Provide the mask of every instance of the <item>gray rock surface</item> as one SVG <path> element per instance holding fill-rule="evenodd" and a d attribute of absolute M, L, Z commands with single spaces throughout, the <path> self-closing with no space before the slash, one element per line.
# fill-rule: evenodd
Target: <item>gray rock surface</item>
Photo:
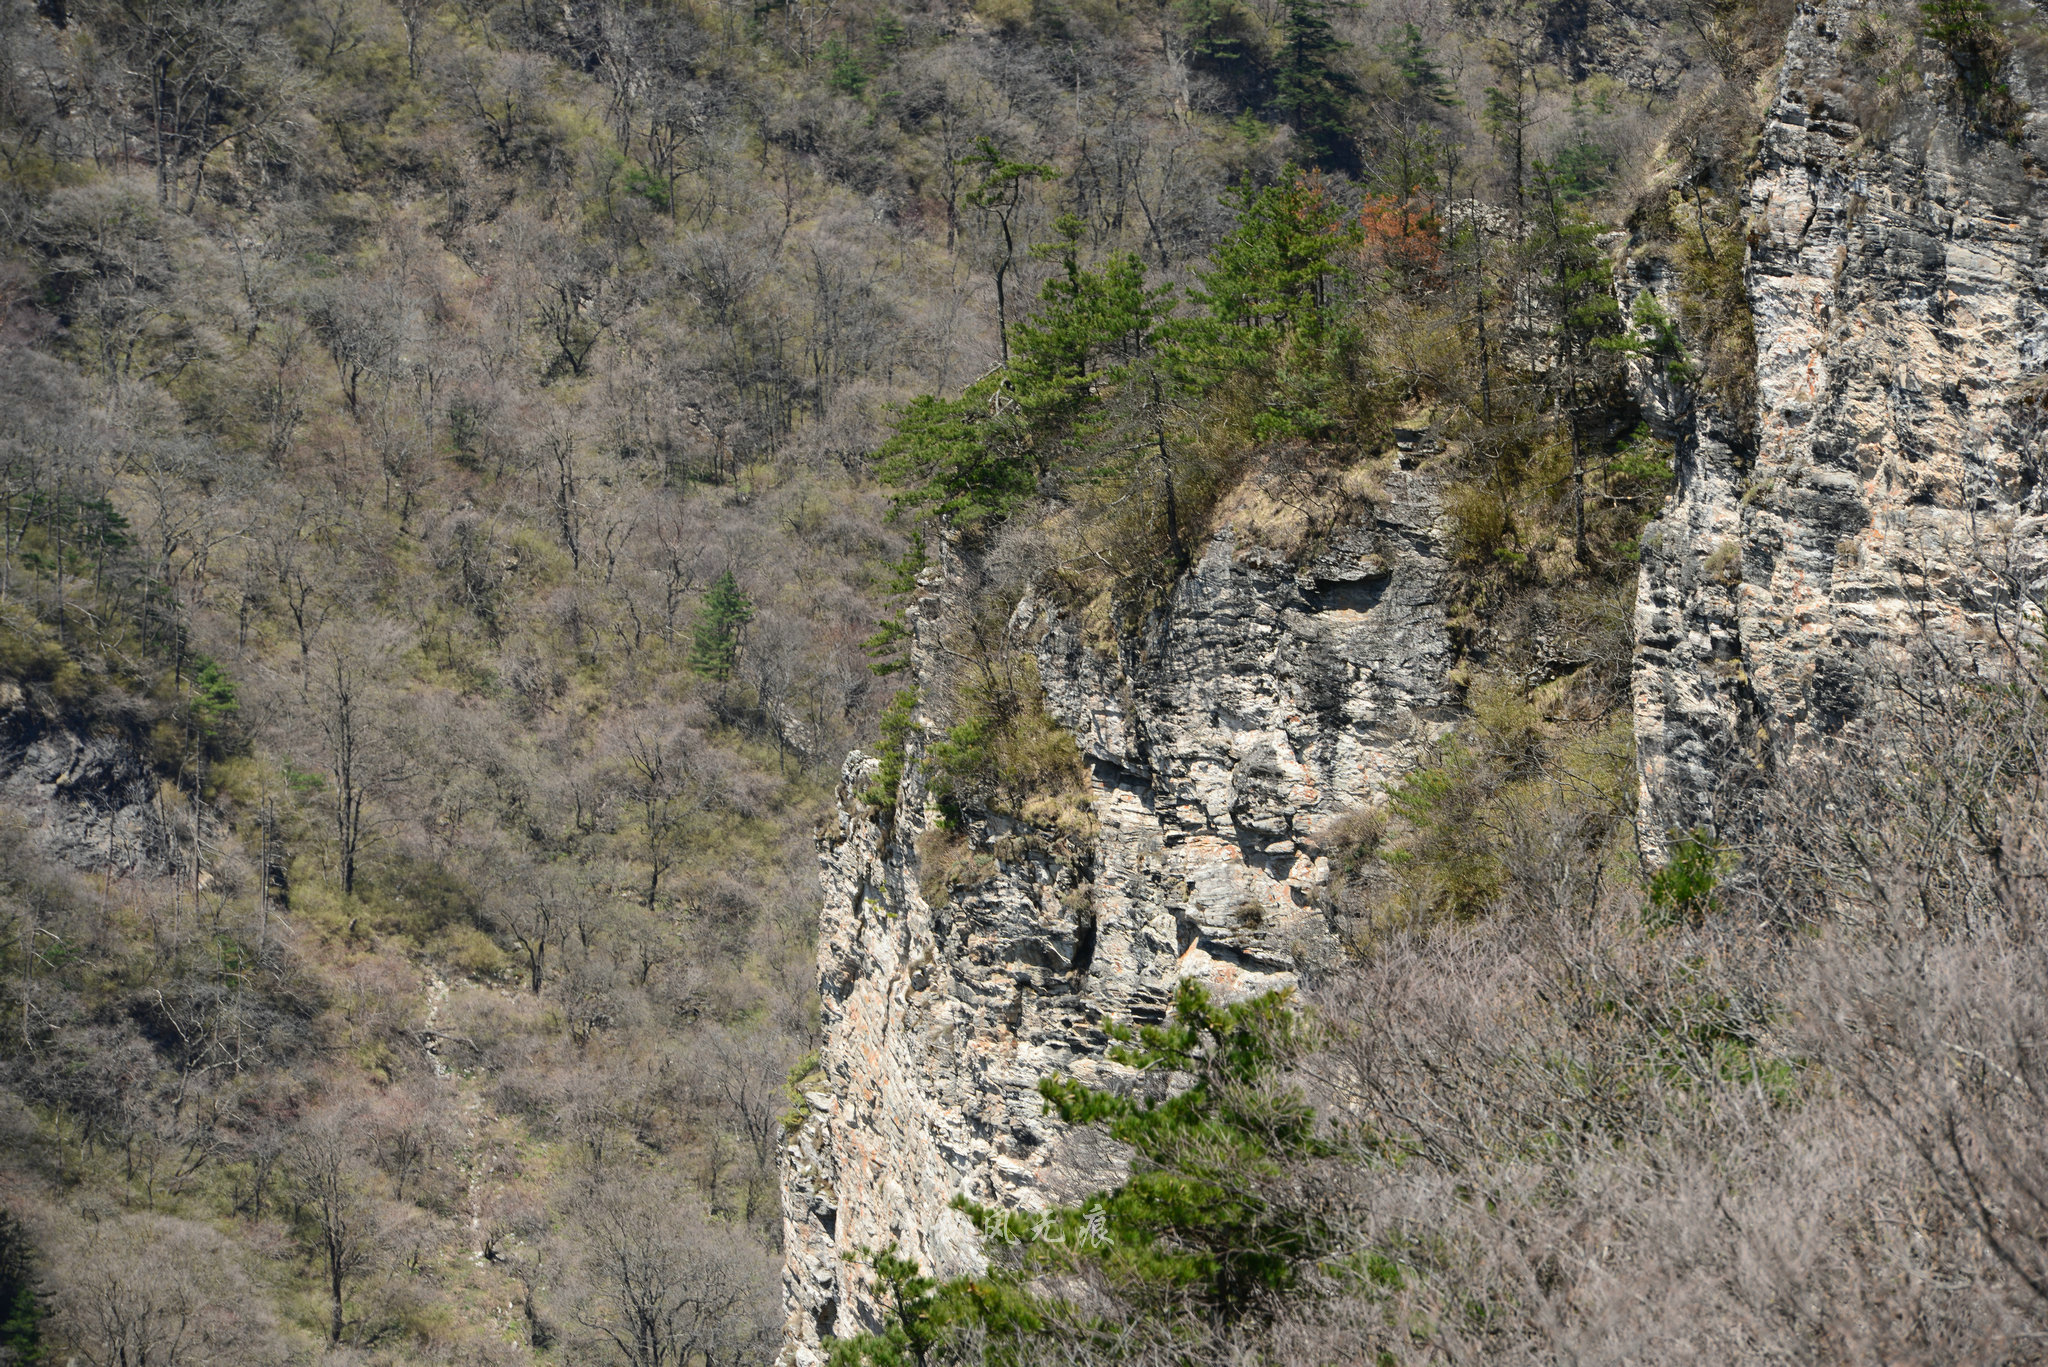
<path fill-rule="evenodd" d="M 1389 503 L 1296 561 L 1228 532 L 1213 540 L 1142 634 L 1113 659 L 1096 651 L 1049 601 L 1026 595 L 1009 629 L 1035 652 L 1051 713 L 1076 735 L 1090 765 L 1098 837 L 1086 848 L 991 817 L 969 832 L 980 879 L 931 905 L 920 887 L 935 837 L 914 764 L 896 812 L 878 817 L 856 800 L 875 762 L 857 754 L 848 760 L 837 816 L 821 837 L 825 899 L 820 938 L 824 1076 L 784 1149 L 788 1361 L 817 1362 L 819 1337 L 875 1324 L 864 1271 L 842 1255 L 893 1243 L 942 1276 L 980 1265 L 979 1238 L 954 1196 L 1027 1212 L 1115 1182 L 1123 1160 L 1106 1141 L 1045 1116 L 1035 1083 L 1053 1071 L 1106 1080 L 1104 1021 L 1162 1020 L 1176 982 L 1191 976 L 1230 994 L 1290 984 L 1336 951 L 1317 900 L 1329 864 L 1316 855 L 1316 832 L 1338 814 L 1381 797 L 1453 709 L 1435 500 L 1426 474 L 1393 475 Z M 940 583 L 911 612 L 923 661 L 947 601 Z"/>
<path fill-rule="evenodd" d="M 1333 817 L 1381 795 L 1455 713 L 1437 508 L 1426 474 L 1398 474 L 1385 504 L 1292 558 L 1235 531 L 1213 539 L 1142 632 L 1103 655 L 1053 603 L 1026 594 L 1009 626 L 1035 652 L 1050 709 L 1087 755 L 1099 833 L 1085 848 L 992 819 L 969 832 L 969 881 L 930 905 L 926 795 L 913 775 L 895 813 L 872 815 L 853 798 L 873 761 L 850 759 L 837 819 L 823 837 L 823 1075 L 785 1149 L 789 1359 L 816 1362 L 820 1335 L 875 1323 L 862 1272 L 841 1255 L 894 1242 L 940 1275 L 976 1267 L 982 1252 L 955 1195 L 1026 1211 L 1115 1180 L 1119 1155 L 1043 1116 L 1034 1083 L 1053 1070 L 1104 1079 L 1102 1023 L 1159 1018 L 1177 981 L 1195 977 L 1230 993 L 1286 984 L 1333 958 L 1337 940 L 1321 909 L 1318 835 Z M 1730 780 L 1855 724 L 1885 663 L 1924 632 L 1966 663 L 2018 586 L 2042 583 L 2048 310 L 2042 231 L 2048 204 L 2044 115 L 2027 115 L 2014 137 L 1986 128 L 1933 58 L 1928 82 L 1889 78 L 1904 100 L 1881 99 L 1868 35 L 1902 23 L 1853 0 L 1829 0 L 1797 14 L 1763 129 L 1746 204 L 1760 402 L 1755 414 L 1722 412 L 1644 376 L 1645 414 L 1677 441 L 1678 490 L 1646 535 L 1636 611 L 1635 722 L 1643 792 L 1639 833 L 1653 855 L 1669 830 L 1710 820 Z M 2008 74 L 2017 100 L 2048 108 L 2040 58 L 2020 49 Z M 916 610 L 920 658 L 929 659 L 947 598 L 937 582 Z M 1624 289 L 1669 289 L 1651 263 L 1633 263 Z M 1882 61 L 1912 62 L 1909 42 Z"/>
<path fill-rule="evenodd" d="M 27 702 L 16 685 L 0 682 L 0 807 L 26 824 L 32 844 L 47 855 L 79 869 L 120 877 L 139 872 L 161 872 L 169 867 L 170 836 L 157 802 L 157 782 L 133 746 L 124 736 L 93 734 L 50 720 Z"/>
<path fill-rule="evenodd" d="M 2038 582 L 2042 566 L 2040 378 L 2048 327 L 2042 232 L 2048 203 L 2043 116 L 2028 114 L 2016 140 L 1989 128 L 1956 89 L 1938 50 L 1923 44 L 1927 84 L 1892 107 L 1879 102 L 1870 38 L 1899 23 L 1855 0 L 1831 0 L 1797 14 L 1761 137 L 1747 198 L 1749 287 L 1756 328 L 1758 408 L 1750 437 L 1724 414 L 1706 412 L 1681 442 L 1678 492 L 1647 537 L 1637 608 L 1636 734 L 1643 778 L 1642 843 L 1654 852 L 1668 831 L 1708 820 L 1721 787 L 1748 766 L 1765 767 L 1854 723 L 1895 652 L 1925 633 L 1968 664 L 2006 598 L 2000 579 Z M 2048 108 L 2041 62 L 2021 47 L 2007 70 L 2016 98 Z"/>

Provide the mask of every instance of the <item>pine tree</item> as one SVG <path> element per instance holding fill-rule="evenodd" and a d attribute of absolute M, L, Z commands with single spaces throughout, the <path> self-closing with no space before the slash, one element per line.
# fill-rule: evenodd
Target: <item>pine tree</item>
<path fill-rule="evenodd" d="M 1300 1291 L 1303 1272 L 1341 1249 L 1340 1232 L 1286 1202 L 1283 1173 L 1341 1153 L 1341 1141 L 1318 1128 L 1314 1108 L 1296 1091 L 1270 1082 L 1311 1045 L 1313 1035 L 1283 990 L 1222 1006 L 1198 982 L 1181 981 L 1169 1024 L 1137 1029 L 1112 1025 L 1112 1060 L 1143 1072 L 1192 1078 L 1192 1085 L 1163 1100 L 1088 1087 L 1069 1075 L 1043 1078 L 1038 1089 L 1063 1122 L 1098 1126 L 1137 1154 L 1131 1177 L 1123 1185 L 1060 1214 L 1074 1223 L 1069 1246 L 1084 1247 L 1089 1211 L 1101 1210 L 1102 1257 L 1124 1263 L 1132 1274 L 1190 1299 L 1227 1323 Z M 998 1221 L 984 1215 L 984 1224 L 1014 1227 L 1017 1216 Z M 1270 1193 L 1259 1190 L 1261 1178 L 1273 1181 Z"/>
<path fill-rule="evenodd" d="M 1115 254 L 1097 271 L 1081 266 L 1079 245 L 1086 225 L 1074 215 L 1064 215 L 1054 224 L 1060 242 L 1036 251 L 1059 262 L 1060 270 L 1042 287 L 1039 311 L 1017 327 L 1015 355 L 1008 377 L 1043 473 L 1059 462 L 1071 473 L 1083 472 L 1097 463 L 1083 448 L 1107 405 L 1130 381 L 1135 368 L 1153 356 L 1158 322 L 1172 310 L 1172 288 L 1149 289 L 1144 265 L 1135 254 Z"/>
<path fill-rule="evenodd" d="M 877 632 L 863 643 L 863 649 L 871 658 L 870 670 L 874 673 L 883 676 L 902 671 L 910 663 L 908 649 L 913 637 L 902 605 L 918 588 L 918 577 L 928 563 L 925 539 L 921 530 L 915 530 L 903 556 L 889 565 L 890 577 L 886 593 L 900 604 L 896 611 L 879 622 Z"/>
<path fill-rule="evenodd" d="M 1589 408 L 1590 390 L 1599 383 L 1602 358 L 1610 358 L 1622 338 L 1619 306 L 1614 297 L 1611 265 L 1598 243 L 1600 226 L 1570 205 L 1552 168 L 1539 161 L 1535 165 L 1540 212 L 1528 247 L 1535 255 L 1533 275 L 1552 319 L 1556 358 L 1550 377 L 1556 407 L 1566 427 L 1570 447 L 1575 550 L 1579 562 L 1591 562 L 1585 510 L 1585 477 L 1588 464 L 1588 435 L 1581 430 L 1582 414 Z"/>
<path fill-rule="evenodd" d="M 694 632 L 688 663 L 692 670 L 721 684 L 729 681 L 736 666 L 742 630 L 753 614 L 751 602 L 738 585 L 734 572 L 728 568 L 712 584 L 706 594 Z"/>
<path fill-rule="evenodd" d="M 1016 256 L 1015 218 L 1023 202 L 1026 187 L 1033 182 L 1056 179 L 1060 173 L 1050 165 L 1013 161 L 1000 151 L 994 140 L 985 136 L 977 139 L 975 151 L 959 161 L 960 165 L 979 169 L 979 182 L 963 196 L 967 204 L 996 219 L 1004 242 L 994 275 L 998 307 L 999 337 L 1003 362 L 1009 361 L 1009 348 L 1006 282 Z"/>
<path fill-rule="evenodd" d="M 919 396 L 898 410 L 894 432 L 877 451 L 881 481 L 897 489 L 896 509 L 928 511 L 969 529 L 1001 520 L 1035 491 L 1036 479 L 1028 451 L 1019 445 L 1005 411 L 1005 377 L 999 372 L 975 382 L 958 399 L 948 400 L 930 395 Z"/>
<path fill-rule="evenodd" d="M 1533 63 L 1520 46 L 1503 46 L 1492 59 L 1500 84 L 1486 88 L 1480 121 L 1507 160 L 1518 224 L 1524 219 L 1527 183 L 1528 131 L 1537 121 L 1534 104 L 1535 91 Z"/>
<path fill-rule="evenodd" d="M 1329 18 L 1330 0 L 1286 0 L 1274 106 L 1299 137 L 1310 163 L 1322 169 L 1345 170 L 1356 168 L 1356 152 L 1349 125 L 1350 102 L 1361 93 L 1355 79 L 1337 64 L 1347 44 L 1337 38 Z"/>
<path fill-rule="evenodd" d="M 1240 386 L 1254 402 L 1253 430 L 1260 439 L 1325 436 L 1336 425 L 1329 401 L 1350 336 L 1332 305 L 1336 252 L 1357 240 L 1357 224 L 1347 222 L 1316 176 L 1304 174 L 1258 192 L 1243 184 L 1228 193 L 1239 221 L 1212 253 L 1213 269 L 1200 275 L 1201 287 L 1190 295 L 1208 314 L 1176 329 L 1175 360 L 1189 385 L 1200 393 Z"/>
<path fill-rule="evenodd" d="M 1102 1340 L 1081 1345 L 1111 1355 L 1153 1332 L 1167 1339 L 1185 1329 L 1187 1312 L 1214 1326 L 1253 1324 L 1316 1292 L 1314 1272 L 1338 1281 L 1359 1271 L 1384 1282 L 1378 1250 L 1353 1248 L 1329 1201 L 1299 1196 L 1315 1190 L 1317 1166 L 1363 1162 L 1371 1150 L 1346 1132 L 1321 1125 L 1305 1097 L 1277 1080 L 1314 1043 L 1314 1033 L 1282 991 L 1219 1006 L 1199 983 L 1182 981 L 1167 1025 L 1137 1029 L 1112 1025 L 1110 1058 L 1142 1072 L 1185 1078 L 1190 1084 L 1163 1099 L 1089 1088 L 1069 1076 L 1039 1083 L 1050 1108 L 1069 1124 L 1098 1126 L 1134 1151 L 1130 1180 L 1078 1203 L 1032 1215 L 999 1212 L 958 1199 L 994 1249 L 1023 1247 L 1021 1256 L 997 1256 L 989 1272 L 938 1284 L 893 1247 L 871 1256 L 886 1317 L 883 1329 L 833 1344 L 833 1367 L 892 1367 L 959 1360 L 953 1345 L 972 1342 L 984 1362 L 1036 1361 L 1051 1334 L 1072 1349 L 1074 1335 Z M 1093 1263 L 1140 1323 L 1083 1313 L 1059 1300 L 1060 1272 Z"/>
<path fill-rule="evenodd" d="M 1596 139 L 1589 123 L 1589 108 L 1576 90 L 1571 103 L 1571 129 L 1567 139 L 1540 173 L 1548 177 L 1551 192 L 1566 201 L 1576 203 L 1590 198 L 1600 192 L 1613 177 L 1617 160 L 1614 153 Z"/>
<path fill-rule="evenodd" d="M 35 1261 L 25 1226 L 10 1212 L 0 1211 L 0 1367 L 28 1367 L 43 1360 L 47 1354 L 42 1339 L 44 1312 L 37 1294 Z"/>
<path fill-rule="evenodd" d="M 1261 37 L 1261 24 L 1241 0 L 1180 0 L 1180 14 L 1188 39 L 1188 54 L 1192 64 L 1224 81 L 1239 101 L 1259 101 L 1266 97 L 1270 56 Z"/>
<path fill-rule="evenodd" d="M 1382 45 L 1381 50 L 1394 64 L 1408 88 L 1410 97 L 1421 104 L 1443 108 L 1454 107 L 1461 103 L 1436 60 L 1434 51 L 1424 41 L 1420 30 L 1412 22 L 1404 25 L 1401 34 Z"/>

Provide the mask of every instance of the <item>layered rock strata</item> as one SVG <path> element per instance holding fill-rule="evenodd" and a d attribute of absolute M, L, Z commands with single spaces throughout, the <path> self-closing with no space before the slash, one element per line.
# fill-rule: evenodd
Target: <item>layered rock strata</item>
<path fill-rule="evenodd" d="M 1013 639 L 1035 654 L 1050 710 L 1081 742 L 1098 833 L 1081 845 L 992 816 L 970 823 L 972 881 L 942 891 L 927 863 L 961 856 L 956 838 L 936 835 L 914 761 L 893 813 L 870 813 L 859 798 L 875 762 L 859 754 L 849 759 L 837 814 L 821 838 L 825 893 L 820 950 L 824 1048 L 805 1118 L 789 1137 L 783 1167 L 790 1361 L 817 1361 L 819 1337 L 874 1324 L 863 1268 L 843 1255 L 892 1243 L 942 1276 L 979 1265 L 978 1237 L 954 1197 L 1028 1212 L 1116 1181 L 1122 1159 L 1093 1133 L 1070 1131 L 1044 1114 L 1035 1083 L 1055 1071 L 1101 1078 L 1106 1020 L 1161 1020 L 1177 981 L 1194 976 L 1230 993 L 1286 984 L 1330 959 L 1337 948 L 1317 895 L 1330 870 L 1315 841 L 1325 823 L 1382 793 L 1452 715 L 1452 649 L 1445 633 L 1437 503 L 1425 473 L 1395 472 L 1383 505 L 1293 557 L 1227 530 L 1210 543 L 1142 633 L 1113 656 L 1096 651 L 1053 603 L 1027 594 L 1009 623 Z M 921 660 L 931 659 L 948 606 L 942 579 L 911 610 Z"/>
<path fill-rule="evenodd" d="M 2012 606 L 2012 589 L 2040 583 L 2044 347 L 2048 347 L 2048 280 L 2042 252 L 2048 201 L 2043 116 L 2017 114 L 2026 101 L 2048 108 L 2048 82 L 2027 53 L 2016 50 L 2004 73 L 2020 106 L 1995 106 L 1958 88 L 1940 49 L 1920 41 L 1916 78 L 1913 36 L 1874 6 L 1836 0 L 1799 11 L 1765 121 L 1747 197 L 1748 284 L 1756 331 L 1758 410 L 1747 423 L 1707 410 L 1680 435 L 1678 492 L 1646 537 L 1637 609 L 1636 734 L 1643 778 L 1642 837 L 1653 851 L 1669 831 L 1711 821 L 1718 795 L 1741 769 L 1770 766 L 1855 722 L 1896 652 L 1927 636 L 1965 664 Z"/>
<path fill-rule="evenodd" d="M 1026 595 L 1010 626 L 1034 650 L 1050 708 L 1087 754 L 1098 834 L 1082 849 L 993 818 L 968 833 L 979 870 L 965 887 L 921 889 L 929 817 L 915 767 L 894 813 L 870 815 L 856 798 L 873 762 L 850 760 L 838 818 L 824 837 L 822 1077 L 787 1148 L 784 1172 L 791 1357 L 815 1361 L 820 1336 L 873 1323 L 860 1269 L 841 1255 L 893 1242 L 941 1275 L 976 1266 L 981 1251 L 955 1195 L 1026 1211 L 1115 1179 L 1119 1156 L 1044 1117 L 1034 1087 L 1048 1071 L 1100 1076 L 1105 1019 L 1158 1019 L 1176 981 L 1193 976 L 1234 991 L 1289 982 L 1336 951 L 1319 903 L 1318 830 L 1335 815 L 1378 796 L 1452 713 L 1436 508 L 1424 476 L 1401 475 L 1387 504 L 1297 557 L 1229 532 L 1212 541 L 1141 635 L 1106 656 L 1054 604 Z M 1798 13 L 1765 121 L 1747 197 L 1747 273 L 1757 336 L 1757 412 L 1737 414 L 1646 383 L 1645 410 L 1677 440 L 1678 490 L 1646 535 L 1636 614 L 1635 721 L 1643 784 L 1641 835 L 1653 854 L 1668 831 L 1710 821 L 1729 778 L 1855 724 L 1888 660 L 1926 634 L 1963 662 L 2042 580 L 2041 436 L 2048 427 L 2048 284 L 2041 251 L 2048 178 L 2040 169 L 2048 83 L 2019 49 L 2006 70 L 2014 102 L 1991 109 L 1954 85 L 1938 54 L 1876 8 L 1832 0 Z M 915 611 L 927 654 L 947 605 L 937 582 Z M 1629 287 L 1669 290 L 1645 264 Z"/>

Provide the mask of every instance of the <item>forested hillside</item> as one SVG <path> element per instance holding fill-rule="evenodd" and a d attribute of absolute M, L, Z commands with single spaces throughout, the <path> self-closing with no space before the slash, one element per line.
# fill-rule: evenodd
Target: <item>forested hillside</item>
<path fill-rule="evenodd" d="M 1221 528 L 1304 556 L 1424 459 L 1442 506 L 1460 717 L 1413 779 L 1329 837 L 1328 915 L 1359 964 L 1358 1019 L 1492 1029 L 1483 1066 L 1441 1062 L 1438 1037 L 1377 1036 L 1460 1100 L 1394 1147 L 1436 1145 L 1443 1172 L 1537 1154 L 1588 1119 L 1521 1064 L 1567 1057 L 1587 1020 L 1652 1009 L 1657 1052 L 1615 1066 L 1615 1134 L 1695 1120 L 1699 1152 L 1722 1153 L 1691 1100 L 1730 1081 L 1754 1093 L 1745 1144 L 1830 1061 L 1770 1056 L 1727 984 L 1749 948 L 1613 986 L 1556 943 L 1569 1006 L 1499 968 L 1505 1027 L 1408 940 L 1532 905 L 1625 885 L 1662 930 L 1719 915 L 1720 846 L 1687 843 L 1661 885 L 1634 861 L 1627 675 L 1640 534 L 1670 487 L 1674 403 L 1745 412 L 1754 387 L 1738 196 L 1790 6 L 1741 0 L 1528 4 L 1448 0 L 758 0 L 8 0 L 0 32 L 0 1249 L 0 1360 L 142 1367 L 349 1359 L 672 1367 L 769 1361 L 783 1344 L 778 1151 L 805 1119 L 819 1045 L 815 837 L 851 746 L 881 756 L 859 805 L 889 811 L 910 767 L 944 818 L 922 843 L 935 904 L 995 866 L 962 832 L 993 812 L 1079 849 L 1093 833 L 1083 766 L 1003 624 L 1029 587 L 1113 655 Z M 1391 1346 L 1449 1353 L 1420 1326 L 1526 1293 L 1495 1267 L 1417 1309 L 1411 1274 L 1372 1266 Z M 1872 29 L 1867 62 L 1897 78 L 2008 58 L 1967 4 L 1928 35 Z M 943 552 L 977 576 L 936 671 L 905 673 L 906 603 Z M 1354 1088 L 1398 1091 L 1371 1051 L 1350 1056 Z M 1515 1115 L 1466 1118 L 1479 1091 Z M 1499 945 L 1462 948 L 1482 979 Z"/>

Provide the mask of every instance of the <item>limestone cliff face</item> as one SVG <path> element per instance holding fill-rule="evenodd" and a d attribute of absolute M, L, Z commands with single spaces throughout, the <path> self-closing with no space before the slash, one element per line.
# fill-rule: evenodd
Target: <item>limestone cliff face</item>
<path fill-rule="evenodd" d="M 931 821 L 914 763 L 894 813 L 870 814 L 856 797 L 875 761 L 850 758 L 836 818 L 821 838 L 825 894 L 820 951 L 823 1021 L 822 1077 L 784 1151 L 790 1359 L 815 1361 L 819 1336 L 873 1324 L 863 1274 L 840 1255 L 893 1242 L 940 1275 L 971 1269 L 981 1257 L 972 1225 L 949 1205 L 955 1196 L 1031 1211 L 1116 1181 L 1122 1159 L 1102 1141 L 1044 1116 L 1035 1083 L 1052 1071 L 1099 1075 L 1107 1020 L 1159 1021 L 1179 979 L 1195 976 L 1230 991 L 1288 984 L 1336 952 L 1317 894 L 1329 866 L 1314 851 L 1320 825 L 1381 793 L 1452 713 L 1437 504 L 1425 473 L 1392 475 L 1386 504 L 1291 558 L 1227 530 L 1210 543 L 1139 638 L 1104 656 L 1050 603 L 1027 594 L 1009 624 L 1013 638 L 1034 650 L 1052 714 L 1075 734 L 1089 763 L 1098 835 L 1084 847 L 992 817 L 967 832 L 979 880 L 941 894 L 919 854 Z M 943 580 L 911 611 L 924 659 L 947 606 Z"/>
<path fill-rule="evenodd" d="M 1035 653 L 1050 710 L 1077 737 L 1090 765 L 1097 834 L 1082 847 L 991 818 L 969 832 L 974 878 L 941 893 L 917 852 L 928 831 L 925 794 L 913 773 L 893 814 L 868 814 L 855 798 L 873 761 L 851 759 L 838 816 L 823 838 L 823 1076 L 786 1148 L 784 1183 L 792 1359 L 815 1360 L 819 1336 L 873 1323 L 860 1272 L 840 1255 L 893 1242 L 941 1275 L 974 1267 L 980 1256 L 972 1226 L 948 1204 L 957 1195 L 1026 1211 L 1115 1179 L 1120 1156 L 1044 1117 L 1033 1087 L 1049 1071 L 1099 1071 L 1106 1019 L 1156 1019 L 1182 977 L 1240 990 L 1284 983 L 1333 959 L 1337 939 L 1320 909 L 1317 831 L 1338 812 L 1377 799 L 1454 712 L 1436 503 L 1426 473 L 1403 473 L 1384 503 L 1294 556 L 1232 531 L 1214 538 L 1141 633 L 1104 655 L 1052 603 L 1026 595 L 1009 627 Z M 1731 778 L 1854 724 L 1888 655 L 1927 631 L 1964 660 L 2007 604 L 1999 576 L 2038 586 L 2043 574 L 2042 438 L 2048 423 L 2048 267 L 2043 258 L 2048 114 L 1994 130 L 1912 32 L 1856 0 L 1829 0 L 1797 14 L 1763 126 L 1746 205 L 1758 411 L 1727 412 L 1644 375 L 1645 414 L 1677 440 L 1678 490 L 1643 539 L 1634 695 L 1643 845 L 1654 854 L 1666 830 L 1708 821 Z M 2048 71 L 2019 51 L 2007 70 L 2015 100 L 2048 109 Z M 915 613 L 927 656 L 947 603 L 936 579 Z M 1625 272 L 1625 290 L 1672 288 L 1645 260 Z"/>
<path fill-rule="evenodd" d="M 1764 125 L 1748 194 L 1748 282 L 1756 329 L 1758 410 L 1749 424 L 1709 410 L 1681 434 L 1678 493 L 1647 536 L 1637 609 L 1636 733 L 1644 783 L 1641 831 L 1653 849 L 1667 829 L 1705 822 L 1731 773 L 1773 761 L 1853 723 L 1889 653 L 1924 631 L 1968 657 L 2002 599 L 1998 577 L 2038 578 L 2041 546 L 2042 370 L 2048 346 L 2048 280 L 2043 255 L 2048 121 L 2028 114 L 2013 138 L 1957 90 L 1940 51 L 1921 43 L 1924 89 L 1885 96 L 1875 77 L 1890 62 L 1889 89 L 1911 89 L 1912 36 L 1872 5 L 1832 0 L 1799 11 Z M 2048 70 L 2020 51 L 2006 70 L 2016 99 L 2048 109 Z"/>

